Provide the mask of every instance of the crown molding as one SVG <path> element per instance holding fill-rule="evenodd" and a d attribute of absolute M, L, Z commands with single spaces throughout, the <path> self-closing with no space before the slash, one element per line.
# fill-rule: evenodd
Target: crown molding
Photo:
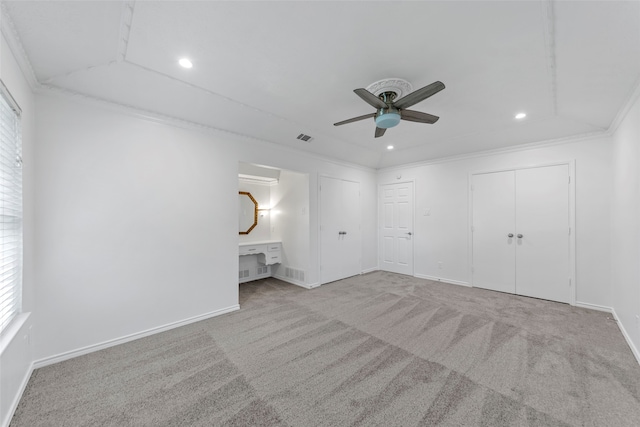
<path fill-rule="evenodd" d="M 352 163 L 328 156 L 321 155 L 281 144 L 268 140 L 241 133 L 175 117 L 129 105 L 108 100 L 102 98 L 81 93 L 49 84 L 40 84 L 36 93 L 40 95 L 69 99 L 83 103 L 104 108 L 141 119 L 184 129 L 218 135 L 223 135 L 232 139 L 265 144 L 275 149 L 336 165 L 371 173 L 375 173 L 376 168 L 358 164 Z"/>
<path fill-rule="evenodd" d="M 615 133 L 622 122 L 626 117 L 630 110 L 636 102 L 640 97 L 640 78 L 638 78 L 634 89 L 629 96 L 626 101 L 620 109 L 606 132 L 610 135 L 612 135 Z"/>
<path fill-rule="evenodd" d="M 470 159 L 530 150 L 533 149 L 562 145 L 602 138 L 607 138 L 611 136 L 609 132 L 604 130 L 573 135 L 565 137 L 540 141 L 509 147 L 479 151 L 477 152 L 457 155 L 422 161 L 390 166 L 377 169 L 378 173 L 384 173 L 407 169 L 408 168 L 433 165 Z"/>
<path fill-rule="evenodd" d="M 39 89 L 40 85 L 27 54 L 23 46 L 14 23 L 7 10 L 5 3 L 0 1 L 0 30 L 8 45 L 16 61 L 32 91 L 35 91 Z"/>
<path fill-rule="evenodd" d="M 130 1 L 123 1 L 122 7 L 119 37 L 117 59 L 120 62 L 125 60 L 126 58 L 131 30 L 135 5 L 135 0 Z"/>

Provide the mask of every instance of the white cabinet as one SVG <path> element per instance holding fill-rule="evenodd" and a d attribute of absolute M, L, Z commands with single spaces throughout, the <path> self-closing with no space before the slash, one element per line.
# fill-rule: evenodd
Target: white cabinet
<path fill-rule="evenodd" d="M 281 242 L 259 242 L 255 243 L 245 243 L 239 245 L 239 254 L 240 258 L 239 265 L 239 282 L 241 283 L 253 280 L 269 277 L 271 276 L 271 266 L 281 262 L 281 258 L 282 246 Z"/>
<path fill-rule="evenodd" d="M 567 303 L 571 301 L 570 283 L 569 172 L 568 165 L 547 166 L 472 175 L 472 286 Z"/>

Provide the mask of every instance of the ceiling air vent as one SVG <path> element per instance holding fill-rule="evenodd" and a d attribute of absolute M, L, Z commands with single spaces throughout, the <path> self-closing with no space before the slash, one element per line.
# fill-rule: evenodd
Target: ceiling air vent
<path fill-rule="evenodd" d="M 297 139 L 307 142 L 310 142 L 313 138 L 310 136 L 302 133 L 297 136 Z"/>

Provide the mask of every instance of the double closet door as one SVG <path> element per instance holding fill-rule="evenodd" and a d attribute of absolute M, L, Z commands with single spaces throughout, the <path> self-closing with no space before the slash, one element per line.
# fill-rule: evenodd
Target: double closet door
<path fill-rule="evenodd" d="M 360 187 L 358 182 L 349 181 L 326 177 L 320 177 L 320 284 L 331 282 L 356 275 L 361 273 L 361 261 L 362 245 L 360 225 L 361 220 L 360 201 Z"/>
<path fill-rule="evenodd" d="M 548 166 L 473 175 L 471 180 L 472 202 L 472 286 L 561 302 L 570 303 L 570 232 L 569 211 L 569 165 Z"/>

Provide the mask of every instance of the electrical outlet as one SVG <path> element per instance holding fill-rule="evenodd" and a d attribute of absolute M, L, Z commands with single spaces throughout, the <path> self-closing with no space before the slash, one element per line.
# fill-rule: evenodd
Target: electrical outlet
<path fill-rule="evenodd" d="M 442 261 L 438 261 L 438 269 L 443 269 L 443 263 Z"/>

